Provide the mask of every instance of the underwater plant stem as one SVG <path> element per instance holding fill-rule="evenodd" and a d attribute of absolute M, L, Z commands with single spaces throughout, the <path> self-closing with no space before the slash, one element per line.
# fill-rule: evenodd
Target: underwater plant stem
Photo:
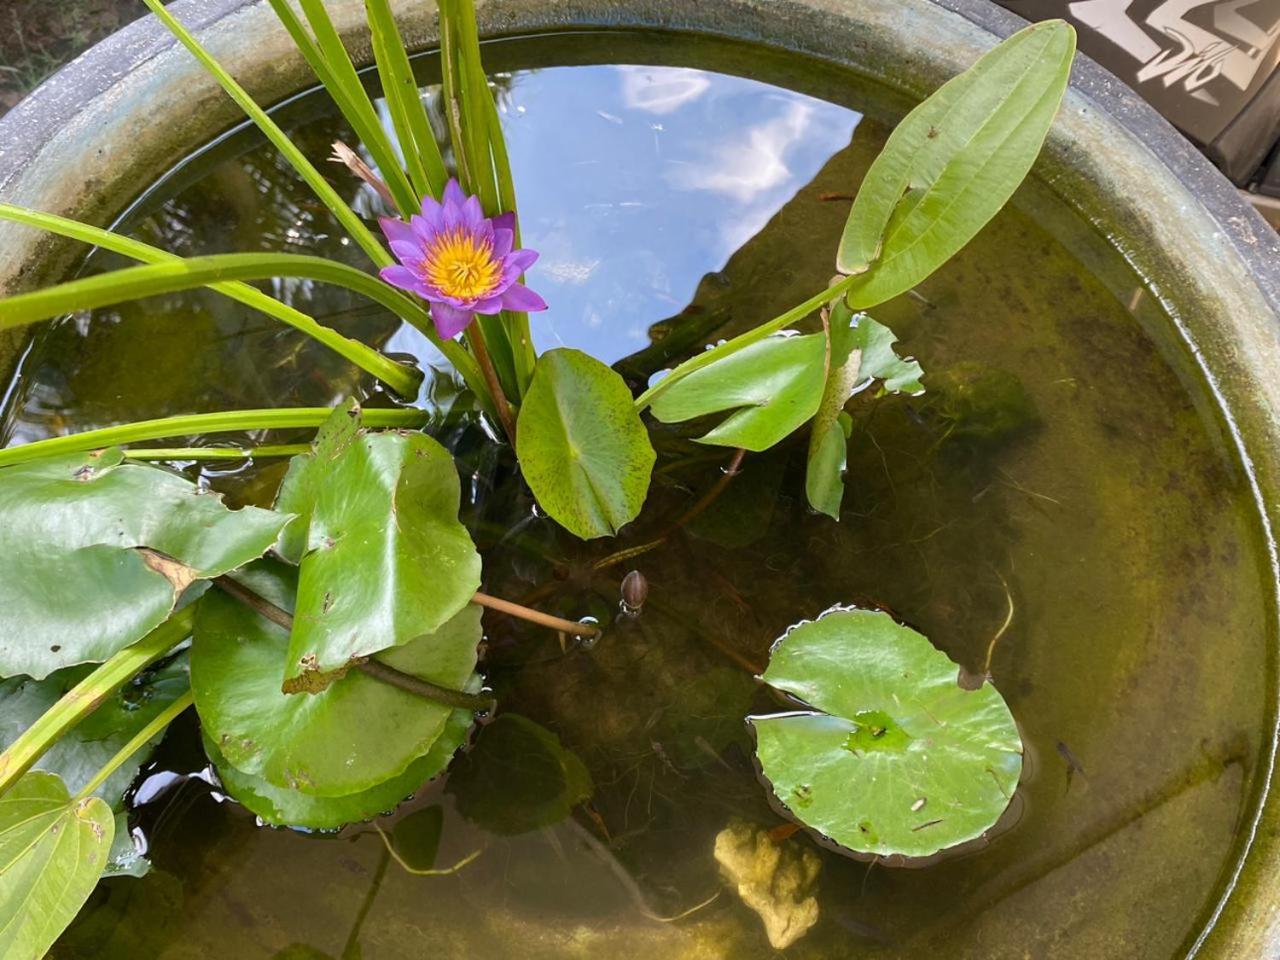
<path fill-rule="evenodd" d="M 653 540 L 617 551 L 592 563 L 591 570 L 596 571 L 604 569 L 648 552 L 661 546 L 676 532 L 703 512 L 715 502 L 740 471 L 746 452 L 745 448 L 737 448 L 730 461 L 722 470 L 722 474 L 707 492 Z"/>
<path fill-rule="evenodd" d="M 568 634 L 583 637 L 595 637 L 600 635 L 601 631 L 598 625 L 569 620 L 541 612 L 510 601 L 477 592 L 471 600 L 478 605 L 500 612 Z"/>
<path fill-rule="evenodd" d="M 310 316 L 243 282 L 215 282 L 210 288 L 280 321 L 325 345 L 361 369 L 385 383 L 403 397 L 415 396 L 422 377 L 420 372 L 394 361 L 368 346 L 320 324 Z M 90 243 L 145 263 L 166 263 L 181 262 L 183 258 L 151 245 L 87 224 L 43 212 L 0 203 L 0 218 L 30 226 L 86 243 Z"/>
<path fill-rule="evenodd" d="M 473 325 L 467 329 L 466 336 L 472 352 L 486 382 L 495 410 L 510 443 L 514 446 L 516 437 L 516 421 L 509 402 L 487 349 L 483 333 Z"/>
<path fill-rule="evenodd" d="M 419 696 L 451 707 L 476 711 L 486 711 L 493 708 L 495 700 L 490 696 L 449 689 L 403 672 L 373 659 L 356 660 L 353 666 L 372 678 Z M 212 580 L 215 586 L 267 619 L 288 631 L 292 629 L 293 618 L 290 613 L 229 576 L 223 575 Z"/>
<path fill-rule="evenodd" d="M 116 653 L 66 693 L 17 738 L 0 756 L 0 795 L 4 794 L 51 746 L 98 706 L 113 692 L 151 663 L 170 651 L 189 636 L 194 619 L 194 607 L 189 606 L 180 610 L 138 642 Z"/>
<path fill-rule="evenodd" d="M 483 853 L 483 848 L 478 849 L 464 857 L 448 868 L 416 868 L 407 863 L 395 849 L 389 837 L 375 820 L 373 827 L 382 840 L 387 854 L 403 869 L 408 873 L 417 876 L 448 876 L 458 872 L 479 857 Z"/>
<path fill-rule="evenodd" d="M 159 714 L 132 738 L 105 764 L 75 797 L 77 801 L 85 799 L 93 794 L 111 774 L 160 733 L 180 714 L 193 704 L 193 694 L 189 688 Z"/>
<path fill-rule="evenodd" d="M 635 409 L 640 412 L 647 408 L 654 400 L 677 382 L 692 373 L 745 348 L 802 319 L 849 290 L 860 275 L 856 273 L 844 277 L 815 295 L 771 320 L 742 334 L 694 356 L 680 364 L 658 382 L 640 394 L 635 401 Z"/>
<path fill-rule="evenodd" d="M 334 412 L 328 407 L 300 407 L 275 409 L 252 409 L 177 416 L 138 422 L 46 439 L 0 450 L 0 467 L 66 453 L 90 451 L 132 442 L 209 433 L 275 429 L 319 427 Z M 366 427 L 414 428 L 424 426 L 430 418 L 426 412 L 418 409 L 368 409 L 362 413 L 362 422 Z"/>

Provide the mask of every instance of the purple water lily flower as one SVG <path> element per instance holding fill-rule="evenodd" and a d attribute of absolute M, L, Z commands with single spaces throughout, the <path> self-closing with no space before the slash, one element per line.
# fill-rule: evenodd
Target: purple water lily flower
<path fill-rule="evenodd" d="M 466 195 L 453 178 L 444 188 L 442 204 L 429 196 L 422 200 L 421 214 L 412 216 L 409 223 L 385 216 L 378 221 L 401 265 L 384 267 L 379 274 L 384 281 L 429 301 L 431 314 L 440 335 L 450 339 L 464 330 L 478 314 L 495 314 L 504 309 L 525 312 L 546 310 L 546 301 L 516 279 L 538 259 L 538 253 L 530 249 L 513 250 L 515 213 L 485 218 L 478 197 Z"/>

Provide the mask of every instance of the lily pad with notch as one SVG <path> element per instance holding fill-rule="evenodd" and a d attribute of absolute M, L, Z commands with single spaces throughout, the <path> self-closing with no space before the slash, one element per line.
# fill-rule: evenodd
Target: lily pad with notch
<path fill-rule="evenodd" d="M 775 796 L 798 821 L 840 846 L 863 856 L 921 858 L 982 836 L 1001 817 L 1016 790 L 1022 767 L 1022 745 L 1016 724 L 1003 698 L 988 681 L 975 690 L 961 687 L 958 666 L 920 634 L 882 612 L 839 607 L 789 629 L 775 644 L 763 681 L 797 699 L 809 709 L 748 718 L 756 733 L 758 760 Z"/>
<path fill-rule="evenodd" d="M 186 478 L 160 468 L 126 461 L 123 451 L 115 449 L 44 459 L 0 469 L 0 675 L 44 678 L 57 669 L 85 662 L 101 662 L 151 631 L 170 615 L 180 594 L 193 582 L 218 576 L 261 556 L 272 545 L 288 518 L 256 507 L 228 510 L 217 494 L 204 492 Z"/>

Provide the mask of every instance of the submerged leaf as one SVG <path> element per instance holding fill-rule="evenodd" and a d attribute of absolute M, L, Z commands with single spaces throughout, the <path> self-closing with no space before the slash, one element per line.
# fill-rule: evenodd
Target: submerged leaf
<path fill-rule="evenodd" d="M 837 265 L 842 274 L 863 274 L 850 289 L 849 302 L 854 308 L 872 307 L 916 286 L 961 249 L 1004 205 L 1032 167 L 1055 116 L 1068 83 L 1075 46 L 1075 31 L 1062 20 L 1035 23 L 999 44 L 968 69 L 944 85 L 900 122 L 868 171 L 851 210 L 838 250 Z"/>
<path fill-rule="evenodd" d="M 637 516 L 645 501 L 656 456 L 625 382 L 615 371 L 579 350 L 559 348 L 541 354 L 518 417 L 517 453 L 523 474 L 540 506 L 568 531 L 583 539 L 610 536 Z"/>
<path fill-rule="evenodd" d="M 582 760 L 562 745 L 558 736 L 523 715 L 504 713 L 483 729 L 473 749 L 463 757 L 449 778 L 447 790 L 457 799 L 459 812 L 471 822 L 499 835 L 513 835 L 556 824 L 570 815 L 572 808 L 589 798 L 594 790 L 590 774 Z"/>
<path fill-rule="evenodd" d="M 280 540 L 279 553 L 300 565 L 296 612 L 287 661 L 281 672 L 290 689 L 319 689 L 329 680 L 324 675 L 343 669 L 352 659 L 404 644 L 440 628 L 466 606 L 480 585 L 481 559 L 459 518 L 460 484 L 451 456 L 433 439 L 423 434 L 360 431 L 357 408 L 337 410 L 317 435 L 314 453 L 295 459 L 281 487 L 277 508 L 297 515 Z"/>
<path fill-rule="evenodd" d="M 24 674 L 39 679 L 60 668 L 86 662 L 101 662 L 146 634 L 169 616 L 181 591 L 175 583 L 215 577 L 259 557 L 271 546 L 287 518 L 253 507 L 230 511 L 216 494 L 201 492 L 193 483 L 167 470 L 125 461 L 119 448 L 100 452 L 45 459 L 0 469 L 0 676 Z M 184 572 L 179 576 L 173 563 L 156 563 L 156 553 L 177 561 Z"/>
<path fill-rule="evenodd" d="M 79 791 L 131 739 L 189 688 L 187 658 L 184 652 L 163 665 L 143 673 L 112 694 L 86 718 L 61 737 L 36 762 L 33 768 L 58 775 L 70 791 Z M 90 666 L 67 668 L 39 681 L 21 677 L 0 681 L 0 749 L 5 749 L 91 670 Z M 141 750 L 121 766 L 94 792 L 119 813 L 123 808 L 123 798 L 149 753 Z"/>
<path fill-rule="evenodd" d="M 390 685 L 352 668 L 318 694 L 284 694 L 280 688 L 290 640 L 285 629 L 219 591 L 203 599 L 196 620 L 191 656 L 191 682 L 197 710 L 208 736 L 231 766 L 275 785 L 323 797 L 341 797 L 369 789 L 402 774 L 414 761 L 428 752 L 440 737 L 453 709 Z M 481 632 L 479 607 L 471 604 L 435 632 L 382 653 L 375 658 L 403 672 L 453 690 L 460 690 L 473 674 Z M 287 611 L 293 607 L 295 570 L 266 560 L 236 575 L 245 586 Z"/>
<path fill-rule="evenodd" d="M 341 796 L 321 797 L 274 785 L 261 777 L 238 770 L 227 761 L 206 733 L 204 740 L 205 749 L 228 793 L 263 821 L 272 825 L 324 829 L 335 829 L 350 823 L 365 821 L 392 810 L 402 801 L 445 770 L 457 750 L 465 741 L 473 723 L 473 716 L 469 711 L 455 710 L 448 718 L 443 732 L 425 755 L 415 760 L 400 774 L 360 792 Z"/>
<path fill-rule="evenodd" d="M 698 441 L 703 443 L 762 451 L 776 444 L 816 414 L 822 395 L 826 339 L 820 334 L 793 336 L 779 334 L 766 338 L 686 376 L 656 398 L 650 407 L 656 419 L 669 424 L 724 411 L 735 411 Z"/>
<path fill-rule="evenodd" d="M 899 358 L 892 348 L 897 339 L 890 329 L 864 314 L 855 314 L 841 297 L 832 304 L 827 322 L 828 352 L 827 373 L 820 406 L 813 423 L 807 464 L 806 491 L 811 506 L 838 521 L 843 492 L 843 475 L 847 459 L 847 443 L 852 431 L 852 421 L 843 411 L 844 405 L 860 386 L 880 378 L 884 392 L 920 393 L 924 389 L 920 381 L 923 372 L 917 361 Z"/>
<path fill-rule="evenodd" d="M 836 608 L 790 629 L 775 646 L 763 680 L 809 705 L 813 711 L 753 717 L 759 761 L 776 797 L 803 823 L 849 850 L 868 855 L 922 857 L 976 838 L 993 826 L 1011 801 L 1022 769 L 1022 746 L 1017 727 L 1002 697 L 989 682 L 972 691 L 959 686 L 957 665 L 916 631 L 900 625 L 883 612 Z"/>
<path fill-rule="evenodd" d="M 91 893 L 105 867 L 114 834 L 113 815 L 105 802 L 96 796 L 74 801 L 62 781 L 54 774 L 32 770 L 0 798 L 0 956 L 8 958 L 42 958 Z"/>

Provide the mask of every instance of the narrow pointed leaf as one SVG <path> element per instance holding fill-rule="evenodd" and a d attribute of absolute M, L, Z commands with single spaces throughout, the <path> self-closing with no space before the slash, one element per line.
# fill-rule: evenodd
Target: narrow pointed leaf
<path fill-rule="evenodd" d="M 916 394 L 924 390 L 920 380 L 923 373 L 917 361 L 899 358 L 891 346 L 897 341 L 891 330 L 862 313 L 855 315 L 842 297 L 833 303 L 827 324 L 828 348 L 827 374 L 821 403 L 813 421 L 806 475 L 806 491 L 810 506 L 838 521 L 843 492 L 843 477 L 847 456 L 847 442 L 852 430 L 852 421 L 842 410 L 852 394 L 875 379 L 881 379 L 884 392 L 905 392 Z"/>
<path fill-rule="evenodd" d="M 125 462 L 119 448 L 40 461 L 0 469 L 0 674 L 43 678 L 56 669 L 84 662 L 100 662 L 144 636 L 169 616 L 179 595 L 192 581 L 220 575 L 264 554 L 289 518 L 251 506 L 232 512 L 216 494 L 203 492 L 187 479 L 157 467 Z"/>
<path fill-rule="evenodd" d="M 400 645 L 435 631 L 465 608 L 480 585 L 481 559 L 459 518 L 460 482 L 452 458 L 437 441 L 423 434 L 366 432 L 359 429 L 359 411 L 338 409 L 318 435 L 314 454 L 295 459 L 280 491 L 278 510 L 299 515 L 281 540 L 281 555 L 300 564 L 297 606 L 284 678 L 306 689 L 309 681 L 346 666 L 352 659 Z"/>
<path fill-rule="evenodd" d="M 810 419 L 818 410 L 824 382 L 825 337 L 819 333 L 803 336 L 773 335 L 688 375 L 652 402 L 651 411 L 657 419 L 671 424 L 714 413 L 733 411 L 724 421 L 700 438 L 699 442 L 756 451 L 768 450 Z"/>
<path fill-rule="evenodd" d="M 57 775 L 35 771 L 26 774 L 0 801 L 0 957 L 33 960 L 43 957 L 85 902 L 105 869 L 114 834 L 114 818 L 107 804 L 97 796 L 74 801 Z"/>
<path fill-rule="evenodd" d="M 584 539 L 613 535 L 639 514 L 645 500 L 656 455 L 625 382 L 615 371 L 579 350 L 559 348 L 540 355 L 518 419 L 517 453 L 523 473 L 540 506 L 568 531 Z"/>
<path fill-rule="evenodd" d="M 867 173 L 853 205 L 838 251 L 837 266 L 843 274 L 862 274 L 852 285 L 848 301 L 857 310 L 885 301 L 916 286 L 961 249 L 999 211 L 1031 169 L 1059 107 L 1068 82 L 1076 43 L 1074 29 L 1060 19 L 1033 24 L 1001 43 L 964 72 L 945 84 L 900 123 Z"/>

